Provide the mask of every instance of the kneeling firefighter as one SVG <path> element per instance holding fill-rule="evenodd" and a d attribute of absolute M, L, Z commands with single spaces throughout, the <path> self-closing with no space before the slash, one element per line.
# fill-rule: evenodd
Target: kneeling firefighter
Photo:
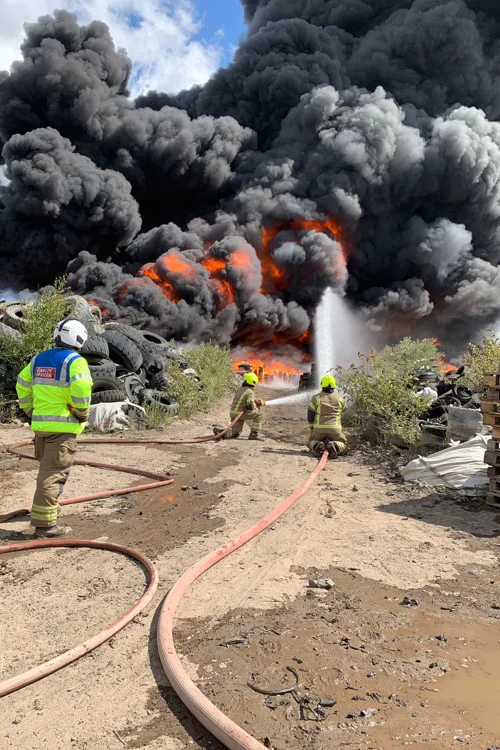
<path fill-rule="evenodd" d="M 248 373 L 244 378 L 243 385 L 237 390 L 230 409 L 230 417 L 232 422 L 242 410 L 244 413 L 236 423 L 222 438 L 225 439 L 238 438 L 242 432 L 245 422 L 251 421 L 251 431 L 248 439 L 262 441 L 266 439 L 261 435 L 262 421 L 261 407 L 265 405 L 265 401 L 261 399 L 256 399 L 254 390 L 259 381 L 257 376 L 253 373 Z M 214 428 L 214 434 L 217 435 L 223 431 L 221 428 Z"/>
<path fill-rule="evenodd" d="M 322 392 L 313 397 L 308 407 L 308 421 L 310 429 L 308 444 L 308 449 L 316 455 L 321 455 L 327 448 L 331 459 L 346 453 L 347 449 L 347 441 L 342 429 L 341 414 L 345 407 L 344 399 L 336 391 L 337 384 L 335 378 L 331 375 L 326 375 L 321 382 Z"/>
<path fill-rule="evenodd" d="M 31 525 L 35 527 L 35 535 L 48 538 L 62 536 L 67 530 L 58 524 L 59 506 L 58 500 L 64 489 L 77 449 L 76 437 L 84 430 L 89 411 L 93 383 L 87 361 L 78 353 L 88 337 L 87 330 L 81 322 L 74 320 L 62 320 L 55 329 L 53 339 L 56 347 L 36 355 L 19 374 L 16 387 L 20 406 L 30 419 L 32 429 L 35 434 L 35 458 L 40 462 L 36 488 L 31 511 Z"/>

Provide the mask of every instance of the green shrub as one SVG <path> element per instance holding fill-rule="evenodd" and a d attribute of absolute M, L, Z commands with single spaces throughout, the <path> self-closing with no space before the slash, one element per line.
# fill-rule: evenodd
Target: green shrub
<path fill-rule="evenodd" d="M 233 370 L 228 350 L 223 349 L 208 343 L 204 343 L 184 353 L 189 368 L 194 369 L 200 378 L 200 384 L 182 373 L 182 368 L 174 363 L 169 373 L 173 381 L 173 386 L 167 390 L 180 405 L 180 412 L 182 416 L 189 416 L 197 411 L 205 411 L 220 398 L 231 390 L 233 379 Z"/>
<path fill-rule="evenodd" d="M 15 384 L 18 374 L 30 361 L 36 354 L 51 347 L 54 329 L 59 321 L 64 318 L 68 310 L 68 304 L 65 297 L 69 294 L 63 279 L 58 279 L 51 290 L 42 293 L 35 303 L 27 306 L 24 319 L 23 336 L 19 338 L 13 338 L 9 336 L 0 336 L 0 393 L 9 396 L 15 396 Z"/>
<path fill-rule="evenodd" d="M 360 355 L 360 364 L 337 369 L 337 378 L 340 389 L 351 401 L 354 409 L 354 420 L 373 441 L 389 441 L 409 445 L 417 439 L 419 432 L 418 422 L 429 406 L 430 399 L 416 398 L 413 388 L 416 368 L 439 368 L 441 361 L 436 342 L 430 339 L 416 340 L 406 338 L 394 346 L 387 346 L 379 352 L 372 351 L 369 355 Z"/>
<path fill-rule="evenodd" d="M 464 358 L 466 369 L 466 375 L 463 382 L 470 385 L 475 389 L 482 391 L 484 386 L 484 375 L 488 373 L 494 373 L 498 372 L 500 365 L 500 340 L 494 336 L 483 337 L 481 344 L 470 344 Z"/>

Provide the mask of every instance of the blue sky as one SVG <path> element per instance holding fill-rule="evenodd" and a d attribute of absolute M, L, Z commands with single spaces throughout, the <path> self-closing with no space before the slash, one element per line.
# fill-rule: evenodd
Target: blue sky
<path fill-rule="evenodd" d="M 232 56 L 232 49 L 238 45 L 239 40 L 246 30 L 246 26 L 244 20 L 243 8 L 239 0 L 196 0 L 204 26 L 202 33 L 205 39 L 210 40 L 221 29 L 224 33 L 223 45 L 224 47 L 224 54 L 221 63 L 226 65 L 230 60 Z"/>
<path fill-rule="evenodd" d="M 103 21 L 109 26 L 115 45 L 126 49 L 133 63 L 131 83 L 132 95 L 144 93 L 150 89 L 173 92 L 205 82 L 220 67 L 229 63 L 240 38 L 245 32 L 243 9 L 239 0 L 2 0 L 2 23 L 0 27 L 0 70 L 9 68 L 12 62 L 21 57 L 19 49 L 24 36 L 23 23 L 36 21 L 40 15 L 53 13 L 55 7 L 75 13 L 79 22 L 85 24 L 96 19 Z"/>

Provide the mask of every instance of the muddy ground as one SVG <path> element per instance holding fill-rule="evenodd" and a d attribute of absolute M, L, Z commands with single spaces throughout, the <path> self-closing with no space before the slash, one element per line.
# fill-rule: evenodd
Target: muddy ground
<path fill-rule="evenodd" d="M 346 458 L 329 464 L 308 494 L 268 531 L 205 575 L 184 599 L 176 624 L 176 643 L 190 674 L 212 701 L 266 746 L 277 750 L 388 749 L 417 745 L 423 748 L 500 748 L 500 571 L 500 516 L 477 501 L 464 502 L 446 493 L 398 482 L 393 459 L 361 444 Z M 187 713 L 167 683 L 157 656 L 155 640 L 156 612 L 164 594 L 185 568 L 265 515 L 304 480 L 315 464 L 303 450 L 304 407 L 266 408 L 266 444 L 243 440 L 187 447 L 87 446 L 79 455 L 173 474 L 174 487 L 64 508 L 63 515 L 73 537 L 108 540 L 137 547 L 150 556 L 159 570 L 160 586 L 152 607 L 111 641 L 72 666 L 2 700 L 0 715 L 0 748 L 22 750 L 87 750 L 221 748 Z M 144 572 L 135 563 L 107 552 L 66 549 L 0 557 L 0 680 L 52 657 L 93 635 L 119 616 L 144 590 Z M 27 505 L 33 490 L 37 466 L 6 454 L 5 447 L 28 436 L 25 427 L 0 427 L 0 513 Z M 138 483 L 136 477 L 75 466 L 65 496 Z M 227 423 L 226 402 L 211 413 L 188 422 L 176 420 L 158 436 L 187 438 L 209 433 L 213 424 Z M 1 525 L 0 545 L 29 537 L 24 519 Z M 298 677 L 299 688 L 282 696 L 266 696 L 247 685 L 273 691 L 292 686 Z M 309 580 L 330 579 L 331 589 L 311 589 Z"/>

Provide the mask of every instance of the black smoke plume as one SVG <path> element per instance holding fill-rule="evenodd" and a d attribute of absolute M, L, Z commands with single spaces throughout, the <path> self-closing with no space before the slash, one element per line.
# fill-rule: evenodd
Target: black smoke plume
<path fill-rule="evenodd" d="M 107 27 L 98 21 L 80 27 L 72 15 L 61 10 L 27 25 L 21 60 L 0 76 L 0 136 L 9 184 L 0 188 L 0 257 L 7 284 L 40 284 L 67 270 L 73 290 L 98 300 L 111 316 L 182 339 L 212 339 L 232 345 L 304 343 L 315 306 L 325 288 L 333 285 L 369 318 L 394 333 L 438 334 L 446 343 L 458 344 L 500 317 L 500 7 L 486 0 L 243 0 L 249 33 L 227 68 L 218 71 L 206 85 L 176 94 L 152 92 L 132 102 L 127 90 L 131 64 L 125 52 L 116 50 Z"/>

